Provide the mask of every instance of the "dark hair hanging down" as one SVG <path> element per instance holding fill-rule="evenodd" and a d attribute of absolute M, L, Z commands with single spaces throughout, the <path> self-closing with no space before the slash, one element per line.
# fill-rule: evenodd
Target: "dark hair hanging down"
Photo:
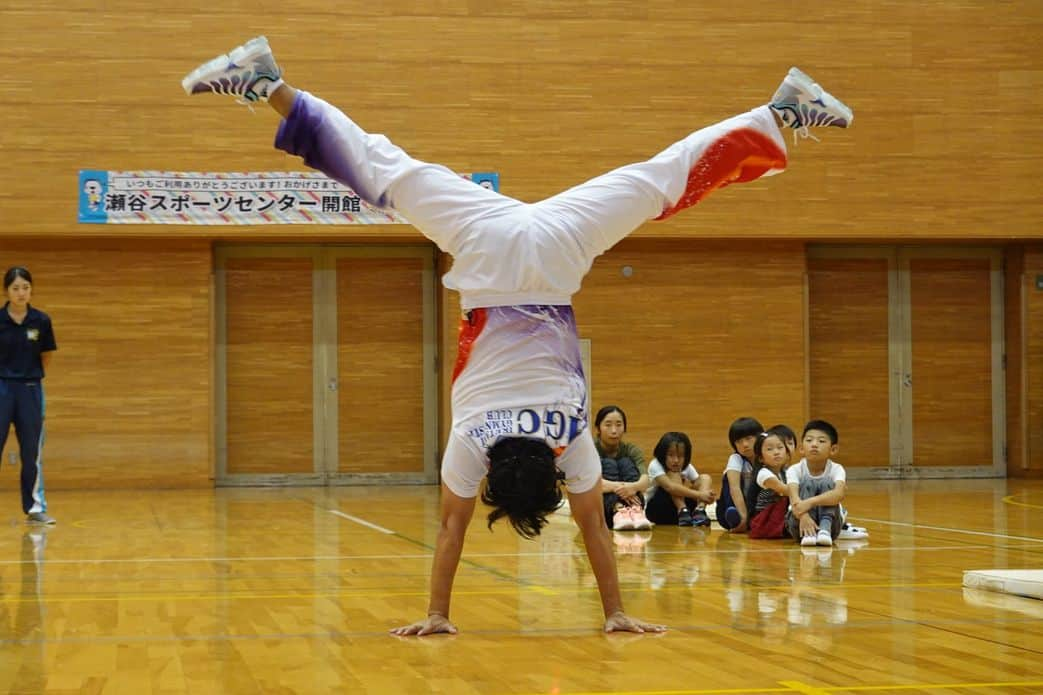
<path fill-rule="evenodd" d="M 488 517 L 489 529 L 495 521 L 506 516 L 514 529 L 520 535 L 529 539 L 536 537 L 547 522 L 546 517 L 557 509 L 562 501 L 562 493 L 558 484 L 560 477 L 556 468 L 554 452 L 544 441 L 526 437 L 513 436 L 500 439 L 488 451 L 490 465 L 485 489 L 481 497 L 484 503 L 493 507 Z"/>
<path fill-rule="evenodd" d="M 627 420 L 625 412 L 619 407 L 615 405 L 607 405 L 599 409 L 595 417 L 594 424 L 595 433 L 597 432 L 602 422 L 607 416 L 613 412 L 618 412 L 623 420 L 624 430 L 625 432 L 627 428 Z"/>
<path fill-rule="evenodd" d="M 15 266 L 10 268 L 5 272 L 3 284 L 5 292 L 16 279 L 21 278 L 32 284 L 32 278 L 29 270 L 21 266 Z"/>
<path fill-rule="evenodd" d="M 733 449 L 737 451 L 734 443 L 749 436 L 757 436 L 765 430 L 760 422 L 751 417 L 740 417 L 732 423 L 729 429 L 729 442 Z"/>
<path fill-rule="evenodd" d="M 681 447 L 684 463 L 683 468 L 690 464 L 692 452 L 692 445 L 689 437 L 685 433 L 672 431 L 664 434 L 660 439 L 656 445 L 653 454 L 655 458 L 665 469 L 667 456 L 670 449 L 675 444 Z"/>

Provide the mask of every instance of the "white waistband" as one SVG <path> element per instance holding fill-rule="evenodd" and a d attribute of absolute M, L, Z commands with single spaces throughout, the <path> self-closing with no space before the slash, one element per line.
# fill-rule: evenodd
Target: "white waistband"
<path fill-rule="evenodd" d="M 571 305 L 571 296 L 551 293 L 518 292 L 520 293 L 469 293 L 461 296 L 461 308 L 465 311 L 482 307 L 537 305 Z"/>

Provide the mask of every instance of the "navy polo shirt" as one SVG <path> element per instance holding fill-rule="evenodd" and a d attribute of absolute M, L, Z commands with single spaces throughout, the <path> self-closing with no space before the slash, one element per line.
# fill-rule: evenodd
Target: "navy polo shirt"
<path fill-rule="evenodd" d="M 0 310 L 0 379 L 37 380 L 44 378 L 44 373 L 40 356 L 42 352 L 56 350 L 56 344 L 50 318 L 47 314 L 30 306 L 22 323 L 18 324 L 9 316 L 7 303 Z"/>

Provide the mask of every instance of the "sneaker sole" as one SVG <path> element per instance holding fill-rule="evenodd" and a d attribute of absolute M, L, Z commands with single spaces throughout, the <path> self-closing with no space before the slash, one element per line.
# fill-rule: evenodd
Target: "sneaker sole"
<path fill-rule="evenodd" d="M 839 533 L 838 540 L 859 540 L 868 539 L 868 533 L 862 532 L 856 532 L 844 530 Z"/>
<path fill-rule="evenodd" d="M 835 109 L 846 121 L 845 127 L 850 127 L 853 121 L 853 111 L 844 103 L 825 90 L 808 75 L 796 67 L 792 67 L 787 75 L 788 79 L 792 78 L 802 89 L 813 95 L 830 109 Z"/>
<path fill-rule="evenodd" d="M 210 82 L 226 71 L 230 64 L 240 65 L 254 58 L 271 52 L 269 44 L 265 36 L 255 38 L 225 54 L 220 55 L 198 67 L 187 75 L 182 81 L 183 88 L 188 95 L 193 95 L 193 86 L 200 82 Z"/>

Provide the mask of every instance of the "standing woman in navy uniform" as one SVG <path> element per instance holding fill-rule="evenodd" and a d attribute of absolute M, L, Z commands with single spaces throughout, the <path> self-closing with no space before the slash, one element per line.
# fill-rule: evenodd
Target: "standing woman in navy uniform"
<path fill-rule="evenodd" d="M 3 282 L 6 301 L 0 312 L 0 452 L 4 445 L 13 422 L 21 456 L 21 490 L 23 511 L 31 523 L 55 524 L 55 519 L 48 515 L 44 491 L 41 455 L 45 406 L 42 382 L 45 370 L 56 344 L 49 315 L 29 305 L 32 291 L 32 276 L 26 268 L 15 266 L 6 271 Z"/>

